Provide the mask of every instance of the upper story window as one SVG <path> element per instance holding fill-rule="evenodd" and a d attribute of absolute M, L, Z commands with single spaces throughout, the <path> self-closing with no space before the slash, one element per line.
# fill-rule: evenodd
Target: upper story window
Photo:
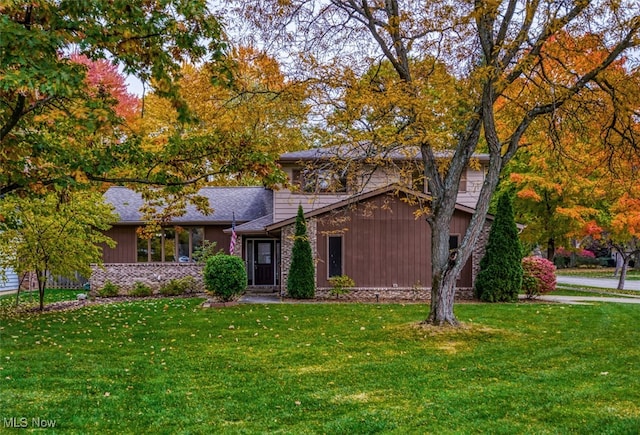
<path fill-rule="evenodd" d="M 292 185 L 297 187 L 300 192 L 313 194 L 314 193 L 342 193 L 347 192 L 347 179 L 345 173 L 340 173 L 327 169 L 294 169 L 292 172 Z"/>

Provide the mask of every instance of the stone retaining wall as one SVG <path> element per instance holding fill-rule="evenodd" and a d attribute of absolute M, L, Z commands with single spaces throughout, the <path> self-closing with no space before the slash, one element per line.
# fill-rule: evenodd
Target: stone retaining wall
<path fill-rule="evenodd" d="M 203 265 L 192 263 L 110 263 L 102 266 L 92 265 L 92 274 L 90 280 L 90 284 L 91 292 L 94 293 L 103 287 L 108 280 L 119 287 L 122 294 L 125 294 L 134 287 L 136 282 L 140 282 L 148 286 L 155 292 L 159 291 L 160 287 L 171 280 L 190 276 L 194 278 L 196 283 L 196 288 L 192 289 L 194 291 L 204 291 L 203 272 Z"/>

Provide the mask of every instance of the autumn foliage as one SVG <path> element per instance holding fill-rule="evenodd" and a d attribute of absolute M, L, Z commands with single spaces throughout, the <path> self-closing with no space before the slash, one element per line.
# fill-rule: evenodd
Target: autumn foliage
<path fill-rule="evenodd" d="M 532 297 L 541 294 L 553 291 L 556 287 L 555 267 L 552 262 L 544 258 L 531 256 L 522 259 L 523 274 L 522 289 L 528 297 Z"/>

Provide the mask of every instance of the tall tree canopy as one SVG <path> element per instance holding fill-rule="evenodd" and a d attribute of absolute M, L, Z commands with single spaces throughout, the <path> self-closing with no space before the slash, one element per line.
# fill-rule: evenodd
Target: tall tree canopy
<path fill-rule="evenodd" d="M 86 1 L 66 0 L 17 0 L 0 4 L 0 159 L 0 194 L 18 190 L 40 190 L 47 186 L 76 184 L 91 180 L 109 180 L 113 169 L 133 163 L 149 163 L 159 159 L 141 148 L 133 133 L 123 126 L 121 115 L 114 107 L 114 97 L 104 92 L 96 92 L 86 85 L 87 63 L 74 61 L 72 53 L 92 60 L 105 59 L 120 66 L 125 74 L 132 74 L 152 84 L 156 94 L 169 99 L 182 118 L 189 113 L 178 92 L 177 81 L 182 63 L 206 60 L 214 61 L 223 58 L 226 45 L 219 21 L 208 9 L 206 0 L 175 0 L 160 2 L 141 0 L 118 2 L 107 0 Z"/>
<path fill-rule="evenodd" d="M 278 64 L 274 59 L 253 48 L 240 47 L 229 50 L 227 58 L 229 64 L 228 75 L 216 76 L 215 66 L 207 63 L 200 66 L 186 65 L 181 69 L 180 96 L 189 106 L 196 122 L 184 123 L 167 100 L 152 93 L 145 101 L 145 114 L 142 124 L 144 145 L 150 149 L 176 149 L 173 173 L 197 178 L 202 161 L 206 160 L 210 170 L 203 174 L 216 184 L 261 183 L 272 185 L 283 181 L 283 174 L 274 163 L 282 152 L 301 149 L 305 145 L 301 126 L 305 123 L 308 109 L 304 101 L 307 96 L 304 85 L 289 82 L 282 73 Z"/>
<path fill-rule="evenodd" d="M 420 152 L 425 176 L 433 199 L 427 219 L 432 229 L 432 298 L 427 323 L 457 323 L 453 310 L 456 278 L 469 258 L 484 223 L 489 203 L 503 169 L 526 140 L 526 131 L 540 119 L 552 119 L 559 125 L 565 120 L 558 116 L 563 107 L 588 96 L 594 88 L 606 89 L 610 100 L 620 100 L 614 84 L 600 81 L 601 74 L 640 43 L 640 6 L 635 0 L 580 0 L 564 2 L 532 0 L 417 1 L 333 0 L 322 2 L 310 0 L 264 1 L 238 0 L 239 12 L 258 29 L 252 35 L 264 37 L 265 46 L 289 55 L 292 74 L 306 80 L 315 80 L 320 115 L 345 111 L 354 121 L 330 126 L 330 116 L 325 117 L 328 129 L 340 136 L 344 145 L 361 147 L 364 142 L 372 154 L 386 153 L 389 149 L 412 147 Z M 478 150 L 487 150 L 490 160 L 476 210 L 460 245 L 456 262 L 448 262 L 449 224 L 454 211 L 459 182 L 465 169 Z M 378 125 L 361 121 L 377 111 L 367 107 L 350 111 L 345 99 L 354 82 L 342 78 L 361 77 L 378 67 L 386 72 L 385 63 L 390 63 L 393 76 L 387 80 L 370 80 L 371 85 L 366 90 L 377 108 L 386 105 L 386 112 L 393 121 Z M 592 64 L 577 67 L 568 62 L 557 62 L 551 70 L 542 59 L 556 56 L 551 46 L 561 35 L 569 41 L 589 35 L 600 49 Z M 630 139 L 625 135 L 605 136 L 607 145 L 623 146 Z M 432 92 L 443 84 L 440 64 L 454 80 L 444 83 L 450 91 Z M 592 55 L 577 44 L 564 44 L 561 50 Z M 443 99 L 455 94 L 454 111 L 440 104 Z M 446 165 L 437 164 L 443 152 L 450 157 Z M 606 128 L 615 132 L 616 125 L 609 124 Z"/>

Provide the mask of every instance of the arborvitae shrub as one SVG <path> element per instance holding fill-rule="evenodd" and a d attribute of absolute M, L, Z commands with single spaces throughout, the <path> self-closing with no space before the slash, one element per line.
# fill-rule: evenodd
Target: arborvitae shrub
<path fill-rule="evenodd" d="M 152 289 L 147 285 L 141 282 L 137 281 L 134 285 L 133 289 L 129 291 L 129 295 L 135 297 L 144 297 L 151 296 L 153 293 Z"/>
<path fill-rule="evenodd" d="M 556 282 L 555 267 L 551 261 L 540 257 L 526 257 L 522 259 L 523 272 L 524 272 L 522 289 L 527 296 L 531 298 L 539 294 L 551 292 L 556 289 Z"/>
<path fill-rule="evenodd" d="M 232 255 L 220 254 L 208 258 L 204 270 L 204 280 L 207 290 L 218 296 L 224 301 L 229 301 L 235 296 L 244 292 L 247 286 L 247 275 L 244 264 L 241 258 Z"/>
<path fill-rule="evenodd" d="M 522 287 L 523 270 L 521 261 L 522 257 L 517 227 L 514 218 L 511 200 L 508 194 L 503 194 L 499 199 L 496 215 L 490 231 L 485 254 L 480 263 L 480 269 L 475 284 L 475 297 L 487 302 L 515 302 Z"/>
<path fill-rule="evenodd" d="M 292 252 L 291 264 L 287 281 L 287 290 L 290 297 L 300 299 L 313 298 L 315 295 L 315 270 L 311 247 L 308 239 L 306 223 L 302 206 L 299 206 L 296 220 L 294 242 Z"/>

